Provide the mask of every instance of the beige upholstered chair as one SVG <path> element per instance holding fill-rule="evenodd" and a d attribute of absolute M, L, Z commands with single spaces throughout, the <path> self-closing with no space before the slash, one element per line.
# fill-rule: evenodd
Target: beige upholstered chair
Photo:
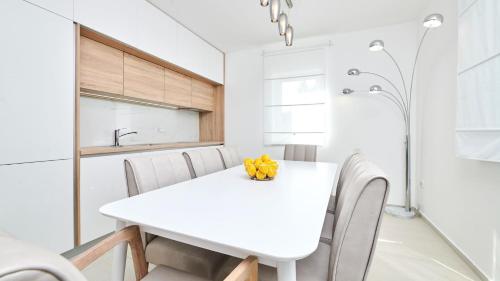
<path fill-rule="evenodd" d="M 300 161 L 315 162 L 317 157 L 317 146 L 313 145 L 286 144 L 288 145 L 285 145 L 284 156 L 284 160 Z"/>
<path fill-rule="evenodd" d="M 146 234 L 145 237 L 145 253 L 147 262 L 157 265 L 162 265 L 189 272 L 201 277 L 210 279 L 214 277 L 217 270 L 217 266 L 224 262 L 228 257 L 222 254 L 165 238 Z M 191 179 L 189 168 L 182 154 L 178 153 L 170 154 L 152 157 L 133 158 L 125 160 L 125 167 L 129 196 L 132 196 Z M 220 159 L 218 152 L 214 149 Z"/>
<path fill-rule="evenodd" d="M 217 148 L 222 158 L 224 165 L 225 169 L 231 168 L 238 165 L 242 164 L 242 160 L 236 148 L 232 147 L 228 147 L 227 146 L 223 147 Z"/>
<path fill-rule="evenodd" d="M 0 280 L 5 281 L 84 281 L 88 280 L 79 272 L 120 243 L 127 242 L 131 248 L 136 280 L 149 281 L 209 281 L 214 279 L 201 278 L 186 272 L 163 266 L 156 266 L 150 273 L 145 259 L 140 232 L 138 226 L 131 226 L 106 238 L 83 253 L 73 258 L 71 262 L 67 261 L 63 257 L 9 237 L 0 237 L 0 248 L 3 252 L 0 256 Z M 244 280 L 253 281 L 258 281 L 258 260 L 254 257 L 248 257 L 235 268 L 223 281 L 240 281 Z"/>
<path fill-rule="evenodd" d="M 125 167 L 129 196 L 133 196 L 153 190 L 158 188 L 167 186 L 191 179 L 189 169 L 181 153 L 173 153 L 170 154 L 152 157 L 146 157 L 127 159 L 125 161 Z"/>
<path fill-rule="evenodd" d="M 340 193 L 342 189 L 343 183 L 347 174 L 351 171 L 354 163 L 359 160 L 362 155 L 359 153 L 354 153 L 347 157 L 342 166 L 337 183 L 336 192 L 336 193 L 331 199 L 329 202 L 328 207 L 328 212 L 334 214 L 335 211 L 336 199 Z"/>
<path fill-rule="evenodd" d="M 213 148 L 208 148 L 206 149 L 200 149 L 187 151 L 183 153 L 184 157 L 186 160 L 192 178 L 200 177 L 205 175 L 219 171 L 224 170 L 224 165 L 221 157 L 217 149 Z"/>
<path fill-rule="evenodd" d="M 360 160 L 346 177 L 344 182 L 345 186 L 339 196 L 333 230 L 333 239 L 330 244 L 319 243 L 317 250 L 310 256 L 297 262 L 297 281 L 365 281 L 373 256 L 380 227 L 383 211 L 389 191 L 389 184 L 384 174 L 375 166 L 365 160 Z M 265 281 L 277 281 L 277 273 L 275 268 L 259 265 L 259 279 Z M 222 271 L 229 272 L 239 260 L 232 258 L 227 261 Z"/>

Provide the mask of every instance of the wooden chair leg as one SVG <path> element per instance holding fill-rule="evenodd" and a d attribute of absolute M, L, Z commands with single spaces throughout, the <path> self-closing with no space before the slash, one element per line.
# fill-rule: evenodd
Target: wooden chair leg
<path fill-rule="evenodd" d="M 82 270 L 110 250 L 120 243 L 126 242 L 130 245 L 133 261 L 135 274 L 138 281 L 145 277 L 148 272 L 148 266 L 146 262 L 145 257 L 142 240 L 138 226 L 130 226 L 104 239 L 83 253 L 72 259 L 72 263 L 79 269 Z"/>
<path fill-rule="evenodd" d="M 229 275 L 229 276 L 224 279 L 224 281 L 258 281 L 258 260 L 255 256 L 252 256 L 248 257 L 237 266 Z"/>

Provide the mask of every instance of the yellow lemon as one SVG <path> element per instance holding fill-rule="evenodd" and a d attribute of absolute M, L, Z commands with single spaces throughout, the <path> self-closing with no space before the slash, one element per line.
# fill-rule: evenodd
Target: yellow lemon
<path fill-rule="evenodd" d="M 272 167 L 271 170 L 270 168 L 267 174 L 270 178 L 274 178 L 276 175 L 276 169 L 275 171 Z"/>
<path fill-rule="evenodd" d="M 266 164 L 263 164 L 259 166 L 259 171 L 264 174 L 267 174 L 270 169 L 270 166 Z"/>
<path fill-rule="evenodd" d="M 265 154 L 261 156 L 261 160 L 264 162 L 270 161 L 271 159 L 269 155 L 267 154 Z"/>
<path fill-rule="evenodd" d="M 251 164 L 253 164 L 254 160 L 251 158 L 245 158 L 244 161 L 244 165 L 247 166 Z"/>
<path fill-rule="evenodd" d="M 247 172 L 250 177 L 252 177 L 256 175 L 257 170 L 255 166 L 253 165 L 248 165 L 246 169 Z"/>
<path fill-rule="evenodd" d="M 257 171 L 256 175 L 257 179 L 262 180 L 266 178 L 266 174 L 262 173 L 259 171 Z"/>
<path fill-rule="evenodd" d="M 258 158 L 256 160 L 255 158 L 254 165 L 257 167 L 255 168 L 260 168 L 258 167 L 262 164 L 262 160 Z"/>

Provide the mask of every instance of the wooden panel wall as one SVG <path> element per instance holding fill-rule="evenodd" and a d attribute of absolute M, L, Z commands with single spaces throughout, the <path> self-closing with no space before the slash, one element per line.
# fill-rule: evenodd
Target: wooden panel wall
<path fill-rule="evenodd" d="M 224 141 L 224 86 L 215 86 L 214 97 L 215 102 L 214 106 L 214 110 L 210 112 L 200 112 L 200 131 L 199 133 L 200 137 L 200 141 Z"/>

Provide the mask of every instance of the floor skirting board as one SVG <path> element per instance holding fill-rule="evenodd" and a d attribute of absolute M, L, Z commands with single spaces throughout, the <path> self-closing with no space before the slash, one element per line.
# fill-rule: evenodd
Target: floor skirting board
<path fill-rule="evenodd" d="M 480 269 L 476 265 L 467 255 L 440 230 L 423 212 L 419 210 L 419 214 L 421 218 L 437 232 L 462 259 L 469 265 L 482 280 L 487 281 L 494 281 L 490 279 L 489 279 L 485 273 Z"/>

